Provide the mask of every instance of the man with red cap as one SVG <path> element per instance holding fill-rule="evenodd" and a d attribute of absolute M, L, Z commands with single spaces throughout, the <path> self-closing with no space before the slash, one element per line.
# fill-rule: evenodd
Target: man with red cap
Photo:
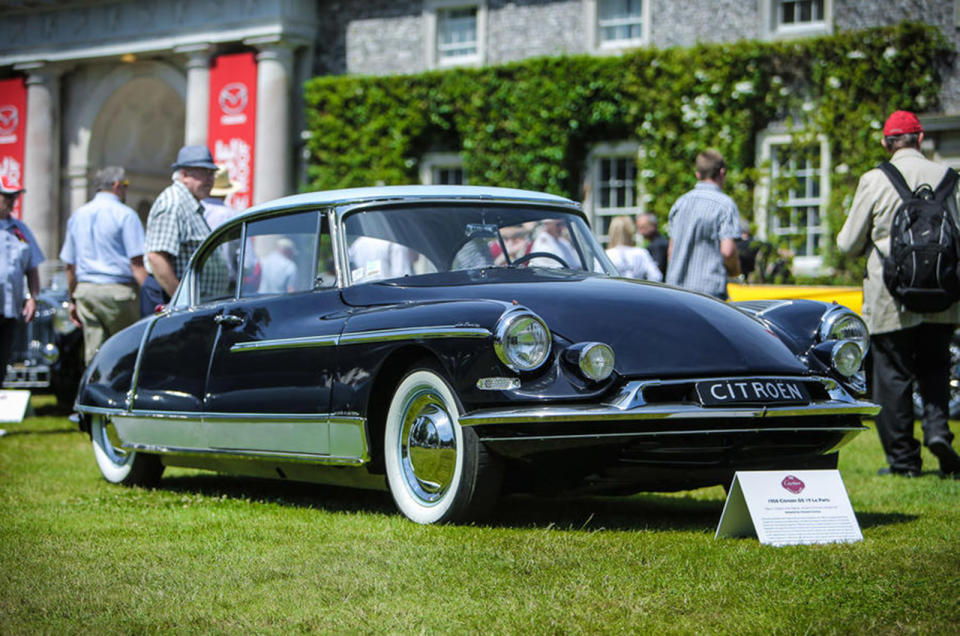
<path fill-rule="evenodd" d="M 18 196 L 24 191 L 10 175 L 0 175 L 0 382 L 6 373 L 7 365 L 21 322 L 28 323 L 34 318 L 36 311 L 36 298 L 39 291 L 38 266 L 45 258 L 33 235 L 23 222 L 11 216 Z M 25 299 L 24 286 L 25 277 L 31 297 Z"/>
<path fill-rule="evenodd" d="M 891 296 L 883 281 L 883 260 L 890 252 L 890 236 L 893 217 L 902 200 L 891 181 L 880 168 L 867 171 L 861 178 L 846 221 L 837 238 L 839 251 L 855 255 L 867 254 L 867 271 L 863 284 L 863 315 L 871 334 L 873 397 L 883 407 L 875 422 L 889 465 L 879 473 L 915 477 L 921 474 L 920 443 L 915 439 L 912 396 L 914 383 L 924 403 L 923 426 L 924 443 L 939 460 L 941 470 L 945 475 L 960 474 L 960 457 L 952 446 L 953 435 L 948 426 L 950 343 L 955 327 L 960 321 L 960 306 L 956 303 L 939 313 L 918 313 L 907 310 Z M 890 115 L 883 128 L 882 146 L 892 155 L 890 162 L 902 175 L 911 192 L 924 183 L 935 189 L 949 168 L 927 159 L 920 152 L 924 131 L 917 117 L 909 111 L 896 111 Z M 955 223 L 959 222 L 960 198 L 956 191 L 947 198 L 946 205 Z"/>

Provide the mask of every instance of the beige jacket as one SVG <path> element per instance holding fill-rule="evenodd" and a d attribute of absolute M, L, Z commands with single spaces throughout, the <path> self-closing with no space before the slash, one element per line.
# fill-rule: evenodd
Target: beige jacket
<path fill-rule="evenodd" d="M 872 334 L 886 333 L 916 326 L 924 322 L 956 324 L 960 322 L 960 303 L 942 312 L 933 314 L 920 314 L 900 309 L 884 285 L 882 274 L 882 258 L 889 254 L 889 236 L 893 215 L 902 200 L 887 177 L 880 169 L 873 169 L 864 174 L 861 178 L 846 221 L 837 238 L 838 247 L 841 252 L 855 255 L 868 254 L 867 275 L 863 283 L 863 305 L 862 314 Z M 890 161 L 900 171 L 909 187 L 913 189 L 924 183 L 936 189 L 948 167 L 926 159 L 917 149 L 899 149 Z M 960 191 L 958 187 L 958 194 L 948 200 L 948 206 L 960 228 Z"/>

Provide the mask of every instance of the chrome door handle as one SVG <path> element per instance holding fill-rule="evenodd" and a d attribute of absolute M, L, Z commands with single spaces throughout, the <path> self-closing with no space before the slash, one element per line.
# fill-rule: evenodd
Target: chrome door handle
<path fill-rule="evenodd" d="M 242 325 L 245 322 L 243 317 L 231 314 L 219 314 L 214 317 L 215 322 L 221 325 L 230 327 Z"/>

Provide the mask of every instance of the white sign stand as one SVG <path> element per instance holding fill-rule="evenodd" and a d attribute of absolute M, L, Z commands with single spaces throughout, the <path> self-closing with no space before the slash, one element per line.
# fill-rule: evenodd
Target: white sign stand
<path fill-rule="evenodd" d="M 745 471 L 736 473 L 714 537 L 757 537 L 760 543 L 775 546 L 862 541 L 863 537 L 838 470 L 802 470 L 798 471 Z"/>
<path fill-rule="evenodd" d="M 0 390 L 0 422 L 21 422 L 25 416 L 31 395 L 30 391 L 20 390 Z"/>

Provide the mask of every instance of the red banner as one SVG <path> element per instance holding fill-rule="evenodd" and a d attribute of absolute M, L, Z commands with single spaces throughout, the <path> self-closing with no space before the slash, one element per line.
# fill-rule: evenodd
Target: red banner
<path fill-rule="evenodd" d="M 23 186 L 23 172 L 25 143 L 27 90 L 23 78 L 0 80 L 0 173 L 9 177 L 19 186 Z M 22 218 L 21 202 L 23 197 L 18 197 L 13 213 L 16 218 Z"/>
<path fill-rule="evenodd" d="M 208 132 L 208 142 L 214 156 L 215 163 L 227 166 L 231 180 L 237 189 L 224 202 L 240 211 L 249 207 L 253 200 L 254 153 L 256 111 L 257 67 L 254 52 L 217 56 L 210 69 L 210 102 Z"/>

